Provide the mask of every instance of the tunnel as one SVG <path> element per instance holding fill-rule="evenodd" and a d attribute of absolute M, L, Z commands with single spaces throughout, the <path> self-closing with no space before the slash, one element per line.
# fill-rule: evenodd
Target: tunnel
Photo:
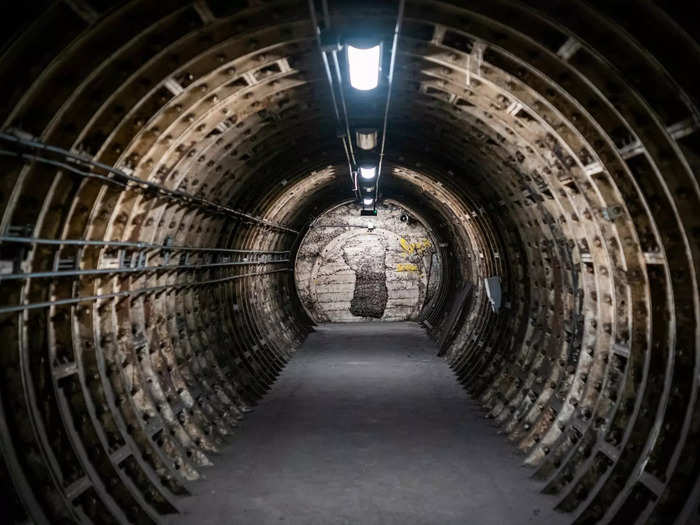
<path fill-rule="evenodd" d="M 342 362 L 352 368 L 353 385 L 367 385 L 362 412 L 380 425 L 399 410 L 371 395 L 375 388 L 407 413 L 438 402 L 415 392 L 429 374 L 386 389 L 391 376 L 410 364 L 428 367 L 455 417 L 483 426 L 483 446 L 504 447 L 502 455 L 544 504 L 540 516 L 523 513 L 511 523 L 700 524 L 700 25 L 690 3 L 667 0 L 36 0 L 14 4 L 4 15 L 0 59 L 0 461 L 3 515 L 11 523 L 205 523 L 197 518 L 205 505 L 183 511 L 183 503 L 222 480 L 221 466 L 252 459 L 252 449 L 276 434 L 274 454 L 290 454 L 284 424 L 310 417 L 308 406 L 290 402 L 289 374 L 302 374 L 308 365 L 340 383 L 347 378 L 324 361 L 332 352 L 359 350 Z M 378 87 L 361 92 L 348 85 L 344 37 L 354 32 L 382 43 Z M 374 129 L 379 172 L 370 185 L 358 180 L 353 156 L 364 154 L 362 130 Z M 434 520 L 350 519 L 342 523 L 490 523 L 475 516 L 439 514 L 445 500 L 436 496 L 428 510 Z M 464 431 L 439 452 L 451 465 L 468 462 L 471 430 L 463 421 L 454 427 Z M 286 523 L 341 523 L 321 513 L 316 521 L 281 511 Z M 342 424 L 330 412 L 317 412 L 313 428 Z M 506 491 L 497 496 L 515 512 L 528 502 Z M 272 478 L 279 474 L 271 460 L 249 467 Z M 431 435 L 430 417 L 414 428 L 419 439 Z M 233 517 L 231 523 L 268 523 L 263 517 Z M 397 360 L 380 365 L 386 348 Z M 342 388 L 324 390 L 327 404 Z M 368 443 L 387 443 L 379 430 Z M 391 489 L 373 494 L 378 506 Z M 329 344 L 326 354 L 308 345 Z M 484 481 L 499 472 L 476 472 Z M 314 381 L 298 382 L 309 393 Z"/>

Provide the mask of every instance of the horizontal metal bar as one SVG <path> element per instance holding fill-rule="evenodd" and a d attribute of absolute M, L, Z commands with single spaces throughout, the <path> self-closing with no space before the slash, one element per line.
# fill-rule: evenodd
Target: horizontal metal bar
<path fill-rule="evenodd" d="M 617 461 L 619 457 L 619 449 L 604 440 L 598 440 L 597 446 L 600 452 L 601 452 L 613 461 Z"/>
<path fill-rule="evenodd" d="M 82 171 L 66 163 L 26 153 L 3 149 L 0 149 L 0 155 L 16 157 L 26 160 L 43 163 L 67 170 L 78 175 L 89 178 L 94 178 L 100 180 L 126 188 L 128 184 L 122 181 L 102 175 L 89 172 Z"/>
<path fill-rule="evenodd" d="M 35 141 L 0 132 L 0 139 L 4 140 L 13 144 L 60 155 L 80 165 L 86 165 L 104 170 L 121 179 L 114 181 L 124 186 L 129 187 L 129 183 L 143 190 L 153 190 L 165 197 L 197 206 L 204 209 L 213 209 L 220 213 L 224 213 L 255 222 L 274 229 L 296 234 L 298 231 L 276 223 L 259 218 L 249 214 L 179 190 L 172 190 L 164 186 L 129 175 L 121 170 L 94 160 L 83 155 L 79 155 L 64 149 Z M 15 152 L 7 150 L 0 150 L 0 154 L 11 155 L 26 159 L 55 165 L 59 164 L 63 168 L 83 176 L 96 177 L 108 182 L 113 181 L 113 177 L 78 170 L 65 163 L 57 163 L 57 161 L 36 155 L 32 155 L 22 152 Z"/>
<path fill-rule="evenodd" d="M 129 273 L 148 273 L 160 271 L 174 271 L 187 270 L 192 271 L 203 270 L 212 268 L 236 266 L 272 264 L 289 262 L 289 259 L 279 259 L 281 260 L 259 261 L 245 261 L 214 263 L 209 263 L 197 265 L 175 265 L 149 266 L 130 268 L 109 268 L 55 271 L 23 273 L 5 274 L 0 274 L 0 281 L 28 279 L 35 278 L 54 278 L 97 275 Z"/>
<path fill-rule="evenodd" d="M 117 465 L 132 454 L 132 451 L 128 445 L 123 446 L 111 454 L 110 453 L 110 458 L 113 463 Z"/>
<path fill-rule="evenodd" d="M 67 498 L 71 500 L 75 499 L 92 486 L 92 482 L 90 480 L 86 475 L 82 477 L 65 488 L 65 493 Z"/>
<path fill-rule="evenodd" d="M 8 236 L 0 236 L 0 242 L 31 244 L 58 245 L 97 246 L 124 248 L 131 248 L 149 250 L 159 250 L 205 252 L 230 253 L 253 254 L 289 254 L 290 250 L 282 251 L 244 250 L 221 248 L 199 247 L 176 245 L 170 245 L 140 242 L 116 241 L 107 241 L 76 239 L 52 239 Z"/>
<path fill-rule="evenodd" d="M 60 379 L 78 373 L 78 368 L 76 362 L 70 362 L 57 366 L 52 369 L 53 375 L 58 379 Z"/>
<path fill-rule="evenodd" d="M 354 228 L 367 229 L 369 225 L 353 224 L 331 224 L 313 225 L 313 224 L 309 226 L 309 229 L 328 228 Z"/>
<path fill-rule="evenodd" d="M 665 484 L 655 476 L 645 471 L 643 471 L 640 476 L 639 481 L 643 484 L 650 490 L 658 497 L 664 492 Z"/>
<path fill-rule="evenodd" d="M 169 290 L 189 288 L 221 283 L 247 277 L 251 277 L 292 271 L 291 267 L 263 272 L 243 274 L 204 281 L 200 281 L 189 283 L 174 283 L 170 285 L 166 285 L 129 290 L 97 295 L 77 297 L 21 305 L 0 307 L 0 314 L 19 312 L 31 309 L 48 308 L 53 306 L 77 304 L 85 302 L 122 297 L 134 296 L 149 293 L 163 292 Z"/>

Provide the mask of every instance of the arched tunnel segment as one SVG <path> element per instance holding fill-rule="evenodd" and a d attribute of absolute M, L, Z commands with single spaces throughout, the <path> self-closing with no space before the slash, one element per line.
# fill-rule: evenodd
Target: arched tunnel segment
<path fill-rule="evenodd" d="M 23 4 L 13 16 L 4 16 L 0 93 L 0 212 L 0 433 L 8 516 L 37 523 L 158 521 L 178 508 L 180 499 L 271 384 L 314 326 L 297 297 L 292 267 L 302 238 L 317 217 L 353 196 L 307 2 L 300 1 L 144 0 L 47 0 Z M 698 282 L 700 243 L 699 28 L 689 3 L 656 1 L 408 1 L 399 38 L 380 196 L 419 211 L 441 250 L 441 287 L 420 316 L 461 383 L 512 442 L 556 506 L 577 523 L 696 523 L 700 493 L 700 300 Z M 396 1 L 329 1 L 331 20 L 339 27 L 369 26 L 389 42 L 396 18 Z M 503 302 L 495 312 L 485 282 L 498 276 Z M 367 121 L 382 115 L 382 101 L 368 97 L 364 106 Z"/>

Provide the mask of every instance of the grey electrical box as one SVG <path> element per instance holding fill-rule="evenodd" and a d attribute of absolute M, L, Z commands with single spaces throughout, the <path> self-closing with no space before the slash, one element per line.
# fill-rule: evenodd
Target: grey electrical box
<path fill-rule="evenodd" d="M 486 287 L 487 296 L 491 304 L 492 310 L 497 313 L 500 309 L 501 305 L 501 299 L 502 295 L 501 288 L 501 281 L 499 276 L 494 276 L 483 279 Z"/>

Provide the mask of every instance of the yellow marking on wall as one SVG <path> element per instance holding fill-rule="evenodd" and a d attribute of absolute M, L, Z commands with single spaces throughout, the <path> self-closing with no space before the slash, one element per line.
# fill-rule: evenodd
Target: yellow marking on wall
<path fill-rule="evenodd" d="M 417 254 L 422 255 L 427 249 L 431 247 L 431 243 L 429 239 L 425 239 L 415 242 L 408 242 L 405 238 L 400 238 L 400 244 L 406 255 L 410 255 Z"/>
<path fill-rule="evenodd" d="M 416 264 L 410 263 L 398 263 L 397 266 L 397 272 L 399 272 L 418 271 L 418 267 Z"/>

